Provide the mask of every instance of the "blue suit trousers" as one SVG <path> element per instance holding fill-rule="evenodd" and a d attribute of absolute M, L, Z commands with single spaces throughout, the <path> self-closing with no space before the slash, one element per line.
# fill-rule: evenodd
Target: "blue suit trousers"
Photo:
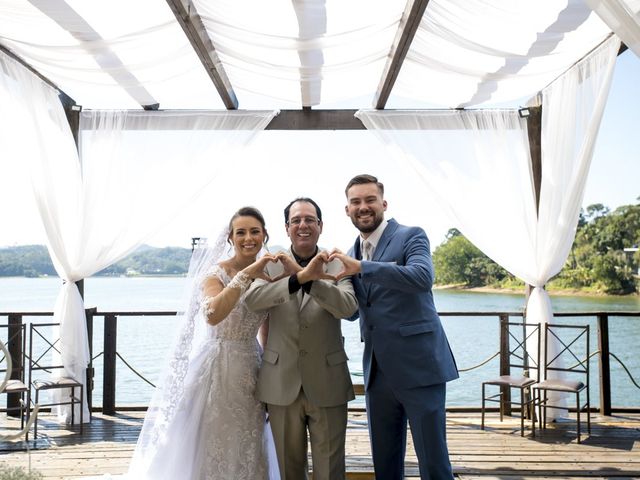
<path fill-rule="evenodd" d="M 406 443 L 407 420 L 411 429 L 414 445 L 419 463 L 421 480 L 451 480 L 453 476 L 446 441 L 446 414 L 445 410 L 446 392 L 446 383 L 403 389 L 392 389 L 374 359 L 374 371 L 366 393 L 366 401 L 369 420 L 369 429 L 375 473 L 375 478 L 379 480 L 402 480 L 404 476 L 404 462 Z"/>

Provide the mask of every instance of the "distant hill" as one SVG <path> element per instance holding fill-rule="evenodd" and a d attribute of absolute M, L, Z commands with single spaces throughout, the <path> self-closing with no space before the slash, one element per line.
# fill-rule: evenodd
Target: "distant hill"
<path fill-rule="evenodd" d="M 116 263 L 96 274 L 96 276 L 149 275 L 184 275 L 187 271 L 191 254 L 191 250 L 187 248 L 171 247 L 159 248 L 143 245 L 133 253 Z M 29 245 L 4 248 L 0 248 L 0 276 L 13 276 L 36 277 L 48 275 L 57 275 L 45 246 L 41 245 Z"/>
<path fill-rule="evenodd" d="M 47 250 L 45 246 L 39 245 L 27 245 L 4 248 L 0 248 L 0 276 L 13 276 L 36 277 L 47 275 L 56 275 L 56 273 Z"/>
<path fill-rule="evenodd" d="M 188 248 L 172 247 L 157 248 L 146 245 L 142 245 L 133 253 L 116 263 L 99 272 L 94 276 L 125 276 L 148 275 L 183 275 L 187 273 L 192 250 Z M 27 245 L 11 247 L 0 248 L 0 277 L 15 276 L 29 277 L 52 276 L 57 276 L 46 247 L 42 245 Z M 270 246 L 271 253 L 277 253 L 285 248 L 279 245 Z"/>

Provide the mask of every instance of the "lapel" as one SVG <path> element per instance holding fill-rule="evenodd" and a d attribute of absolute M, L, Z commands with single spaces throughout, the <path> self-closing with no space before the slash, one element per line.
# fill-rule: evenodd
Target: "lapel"
<path fill-rule="evenodd" d="M 383 232 L 377 245 L 373 257 L 372 261 L 380 261 L 394 234 L 398 227 L 398 223 L 393 219 L 389 219 L 387 226 Z"/>
<path fill-rule="evenodd" d="M 353 248 L 353 258 L 360 260 L 362 259 L 360 248 L 361 250 L 361 247 L 360 236 L 357 236 Z"/>
<path fill-rule="evenodd" d="M 309 295 L 302 295 L 303 292 L 301 287 L 301 289 L 295 294 L 296 299 L 295 300 L 297 307 L 298 310 L 300 311 L 303 307 L 308 301 L 308 299 Z M 295 262 L 295 258 L 291 249 L 290 247 L 287 251 L 287 253 Z"/>
<path fill-rule="evenodd" d="M 380 261 L 392 238 L 398 226 L 397 222 L 391 218 L 382 234 L 378 243 L 375 249 L 373 257 L 370 261 Z M 372 283 L 368 282 L 364 287 L 366 294 L 367 301 L 371 296 L 371 291 L 374 286 Z M 359 245 L 359 241 L 357 242 Z"/>

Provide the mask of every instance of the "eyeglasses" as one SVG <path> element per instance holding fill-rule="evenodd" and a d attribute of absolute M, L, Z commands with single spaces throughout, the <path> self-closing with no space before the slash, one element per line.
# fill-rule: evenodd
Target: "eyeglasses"
<path fill-rule="evenodd" d="M 290 219 L 287 223 L 287 225 L 298 226 L 304 223 L 308 225 L 320 224 L 320 220 L 314 217 L 307 216 L 309 217 L 295 217 Z"/>

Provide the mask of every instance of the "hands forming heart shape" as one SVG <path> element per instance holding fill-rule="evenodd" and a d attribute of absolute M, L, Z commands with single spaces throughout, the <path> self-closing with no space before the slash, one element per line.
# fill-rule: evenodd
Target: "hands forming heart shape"
<path fill-rule="evenodd" d="M 251 265 L 244 270 L 252 279 L 259 278 L 271 282 L 296 274 L 298 275 L 298 281 L 302 284 L 310 281 L 322 279 L 336 281 L 359 272 L 360 272 L 360 262 L 346 255 L 337 248 L 330 252 L 323 251 L 318 253 L 303 269 L 290 255 L 285 252 L 281 252 L 277 254 L 268 253 L 262 256 Z M 280 263 L 283 270 L 281 274 L 276 277 L 272 278 L 265 272 L 265 268 L 270 263 Z M 337 259 L 343 266 L 339 272 L 330 274 L 326 270 L 326 265 Z"/>

